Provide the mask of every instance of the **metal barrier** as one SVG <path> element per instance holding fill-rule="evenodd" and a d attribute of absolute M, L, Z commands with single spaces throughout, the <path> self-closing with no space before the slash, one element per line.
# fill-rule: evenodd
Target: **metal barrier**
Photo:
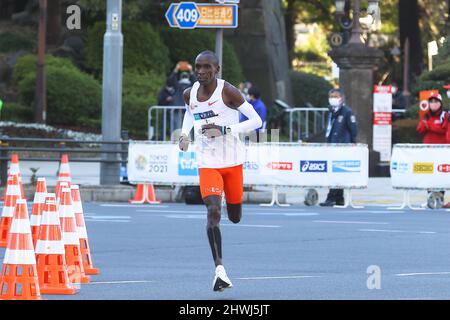
<path fill-rule="evenodd" d="M 70 158 L 70 162 L 85 162 L 108 163 L 119 163 L 126 166 L 128 159 L 128 141 L 101 141 L 83 140 L 61 139 L 22 138 L 16 138 L 2 137 L 0 140 L 0 185 L 5 186 L 7 182 L 8 161 L 10 160 L 10 153 L 27 152 L 37 152 L 54 153 L 58 154 L 58 158 L 51 158 L 44 156 L 19 156 L 20 160 L 29 161 L 59 162 L 63 153 L 74 153 L 99 154 L 101 157 L 93 158 Z M 68 147 L 67 145 L 86 145 L 89 147 Z M 115 154 L 117 159 L 110 159 Z M 38 146 L 37 145 L 44 144 L 44 147 Z M 25 146 L 31 144 L 35 146 Z"/>
<path fill-rule="evenodd" d="M 289 108 L 285 109 L 285 112 L 289 113 L 289 141 L 292 142 L 296 139 L 299 140 L 307 139 L 311 136 L 321 132 L 326 129 L 327 124 L 327 120 L 329 109 L 321 107 L 300 107 L 298 108 Z M 392 109 L 392 113 L 405 113 L 406 110 L 402 109 Z M 294 126 L 296 126 L 296 130 L 294 131 Z M 296 131 L 296 136 L 293 135 Z"/>
<path fill-rule="evenodd" d="M 150 106 L 148 110 L 148 140 L 165 141 L 170 140 L 170 136 L 173 131 L 181 128 L 182 121 L 184 116 L 185 106 Z M 178 116 L 179 123 L 176 122 L 175 116 Z M 162 124 L 160 124 L 160 118 L 162 118 Z M 154 124 L 151 123 L 154 118 Z M 177 129 L 174 127 L 178 125 Z M 169 132 L 166 130 L 169 129 Z M 154 112 L 154 116 L 152 115 Z"/>

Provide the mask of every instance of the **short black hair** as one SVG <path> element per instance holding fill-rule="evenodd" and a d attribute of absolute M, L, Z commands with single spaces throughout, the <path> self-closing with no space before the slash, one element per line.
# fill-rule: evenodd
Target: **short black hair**
<path fill-rule="evenodd" d="M 212 60 L 213 64 L 215 64 L 217 67 L 219 64 L 219 59 L 216 54 L 212 51 L 208 50 L 206 50 L 201 52 L 196 56 L 198 57 L 204 55 L 205 55 L 209 56 Z"/>
<path fill-rule="evenodd" d="M 252 95 L 257 99 L 259 99 L 261 95 L 260 90 L 256 87 L 252 85 L 248 90 L 248 95 Z"/>
<path fill-rule="evenodd" d="M 329 95 L 336 92 L 340 94 L 339 95 L 343 98 L 345 98 L 345 95 L 342 89 L 338 88 L 331 88 L 333 89 L 329 90 L 328 95 Z"/>

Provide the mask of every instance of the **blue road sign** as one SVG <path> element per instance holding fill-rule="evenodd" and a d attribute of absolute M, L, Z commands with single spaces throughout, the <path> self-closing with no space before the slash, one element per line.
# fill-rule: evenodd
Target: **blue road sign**
<path fill-rule="evenodd" d="M 175 11 L 174 15 L 173 15 L 177 23 L 179 28 L 184 29 L 194 29 L 200 17 L 200 13 L 197 7 L 196 3 L 190 2 L 183 2 L 178 5 Z"/>
<path fill-rule="evenodd" d="M 178 26 L 174 18 L 174 11 L 178 5 L 179 4 L 173 3 L 169 6 L 169 7 L 165 15 L 166 18 L 171 28 L 172 27 L 178 27 Z"/>

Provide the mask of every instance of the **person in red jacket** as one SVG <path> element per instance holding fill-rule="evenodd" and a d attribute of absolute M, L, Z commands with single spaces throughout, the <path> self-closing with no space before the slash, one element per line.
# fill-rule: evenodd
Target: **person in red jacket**
<path fill-rule="evenodd" d="M 429 104 L 428 112 L 424 116 L 424 117 L 419 123 L 416 128 L 417 132 L 423 135 L 423 143 L 428 144 L 447 144 L 447 129 L 449 125 L 448 120 L 449 114 L 443 110 L 442 99 L 441 94 L 431 94 L 428 100 Z M 444 191 L 434 192 L 432 190 L 428 190 L 428 198 L 427 203 L 428 207 L 433 209 L 442 207 L 444 203 L 444 197 L 445 193 Z"/>
<path fill-rule="evenodd" d="M 417 126 L 416 131 L 422 135 L 423 135 L 423 143 L 428 144 L 446 144 L 447 142 L 448 114 L 448 113 L 443 111 L 442 98 L 440 94 L 432 94 L 428 100 L 429 104 L 429 108 L 423 119 L 419 123 Z"/>

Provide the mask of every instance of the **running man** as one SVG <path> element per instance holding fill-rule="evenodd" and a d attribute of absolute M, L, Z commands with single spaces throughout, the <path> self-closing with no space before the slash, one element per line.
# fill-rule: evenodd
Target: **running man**
<path fill-rule="evenodd" d="M 201 195 L 207 208 L 207 235 L 216 267 L 213 287 L 213 291 L 222 291 L 226 288 L 232 288 L 232 283 L 226 273 L 222 263 L 222 239 L 219 225 L 221 217 L 222 193 L 225 195 L 228 217 L 231 222 L 238 223 L 242 215 L 243 185 L 243 164 L 245 155 L 244 146 L 239 137 L 239 133 L 248 133 L 262 126 L 261 119 L 252 106 L 243 97 L 238 89 L 224 80 L 216 78 L 220 69 L 218 57 L 211 51 L 203 51 L 196 57 L 194 70 L 198 81 L 184 91 L 184 99 L 186 107 L 179 144 L 179 148 L 183 151 L 187 151 L 190 142 L 189 135 L 192 128 L 194 128 L 195 148 L 199 173 Z M 249 120 L 239 123 L 239 112 L 243 113 Z"/>

